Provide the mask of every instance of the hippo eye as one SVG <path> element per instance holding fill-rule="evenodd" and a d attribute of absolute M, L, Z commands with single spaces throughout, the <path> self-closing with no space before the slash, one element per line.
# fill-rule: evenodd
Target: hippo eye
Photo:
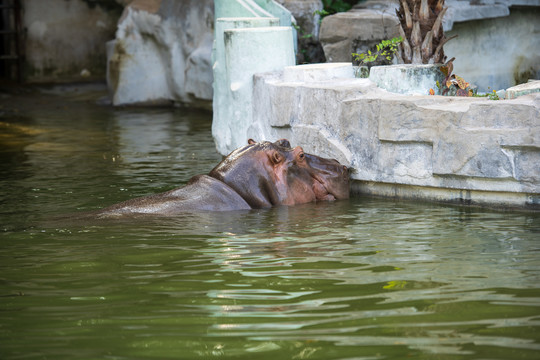
<path fill-rule="evenodd" d="M 305 158 L 305 154 L 304 153 L 300 153 L 298 156 L 300 160 L 303 160 Z"/>

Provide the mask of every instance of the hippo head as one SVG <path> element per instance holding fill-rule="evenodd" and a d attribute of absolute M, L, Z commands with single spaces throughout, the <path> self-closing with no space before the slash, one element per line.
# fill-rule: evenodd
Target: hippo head
<path fill-rule="evenodd" d="M 328 159 L 309 154 L 305 154 L 306 164 L 307 170 L 314 180 L 314 191 L 317 195 L 318 200 L 322 199 L 326 200 L 345 199 L 349 198 L 349 182 L 348 169 L 344 166 L 334 159 Z"/>
<path fill-rule="evenodd" d="M 250 139 L 247 145 L 234 151 L 212 170 L 208 175 L 225 183 L 231 187 L 253 208 L 263 208 L 278 205 L 291 205 L 323 200 L 345 199 L 349 197 L 349 180 L 347 168 L 335 160 L 327 159 L 305 153 L 301 147 L 292 148 L 288 140 L 282 139 L 275 142 L 256 142 Z"/>

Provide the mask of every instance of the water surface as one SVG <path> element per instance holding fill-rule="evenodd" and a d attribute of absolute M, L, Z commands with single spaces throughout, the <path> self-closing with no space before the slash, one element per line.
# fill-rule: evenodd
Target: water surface
<path fill-rule="evenodd" d="M 104 89 L 67 86 L 0 96 L 0 359 L 405 359 L 538 359 L 540 355 L 540 217 L 538 213 L 510 212 L 370 198 L 241 212 L 187 214 L 179 217 L 112 221 L 74 221 L 68 215 L 96 209 L 130 198 L 163 191 L 185 184 L 191 176 L 209 171 L 222 158 L 215 150 L 211 135 L 211 114 L 180 109 L 118 109 L 96 104 Z"/>

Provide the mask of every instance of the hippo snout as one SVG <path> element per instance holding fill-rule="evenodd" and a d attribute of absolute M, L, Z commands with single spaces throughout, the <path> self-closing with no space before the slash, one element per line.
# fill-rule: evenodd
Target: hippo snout
<path fill-rule="evenodd" d="M 348 181 L 350 176 L 350 170 L 347 166 L 343 165 L 342 165 L 336 160 L 334 160 L 336 163 L 335 169 L 338 174 L 338 176 L 341 176 L 344 180 Z"/>

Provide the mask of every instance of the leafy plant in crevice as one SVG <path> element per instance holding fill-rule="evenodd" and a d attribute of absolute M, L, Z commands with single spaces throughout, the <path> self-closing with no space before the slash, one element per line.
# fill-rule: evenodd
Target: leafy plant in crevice
<path fill-rule="evenodd" d="M 441 95 L 454 95 L 459 96 L 468 97 L 473 95 L 473 91 L 470 86 L 471 85 L 461 77 L 452 73 L 453 69 L 453 60 L 456 58 L 453 58 L 439 68 L 445 76 L 445 78 L 442 85 L 437 80 L 437 87 L 439 88 Z"/>
<path fill-rule="evenodd" d="M 452 58 L 440 68 L 441 72 L 446 76 L 442 84 L 437 81 L 436 85 L 441 95 L 469 97 L 485 97 L 491 100 L 501 100 L 495 89 L 494 91 L 484 94 L 479 94 L 476 87 L 473 87 L 470 83 L 466 82 L 463 78 L 455 74 L 452 74 L 453 68 L 453 62 L 456 58 Z M 432 89 L 429 90 L 430 95 L 434 95 L 435 91 Z"/>
<path fill-rule="evenodd" d="M 369 50 L 365 53 L 357 54 L 359 53 L 352 53 L 353 59 L 359 62 L 360 65 L 365 65 L 370 66 L 374 64 L 381 57 L 388 62 L 391 61 L 398 49 L 399 44 L 403 41 L 403 37 L 398 37 L 388 40 L 382 40 L 376 47 L 373 51 Z"/>
<path fill-rule="evenodd" d="M 497 93 L 496 90 L 492 90 L 492 92 L 490 93 L 485 94 L 486 97 L 488 97 L 488 99 L 493 100 L 501 100 L 501 99 Z"/>
<path fill-rule="evenodd" d="M 442 26 L 442 20 L 447 9 L 444 6 L 444 0 L 400 0 L 400 6 L 396 11 L 399 22 L 398 30 L 400 35 L 404 40 L 399 49 L 397 54 L 399 63 L 412 64 L 426 64 L 443 63 L 446 58 L 443 48 L 443 45 L 454 37 L 446 38 Z"/>
<path fill-rule="evenodd" d="M 497 91 L 495 90 L 491 90 L 493 91 L 483 94 L 478 94 L 477 91 L 473 91 L 473 94 L 470 96 L 477 97 L 485 97 L 489 99 L 490 100 L 501 100 L 501 99 L 497 93 Z M 489 87 L 488 88 L 489 90 Z"/>
<path fill-rule="evenodd" d="M 299 36 L 299 39 L 308 39 L 313 37 L 313 34 L 309 33 L 308 33 L 302 28 L 296 24 L 293 23 L 292 26 L 297 32 Z"/>
<path fill-rule="evenodd" d="M 308 45 L 306 44 L 309 40 L 314 38 L 313 34 L 306 32 L 303 28 L 298 25 L 293 23 L 292 26 L 297 31 L 298 37 L 298 46 L 297 63 L 310 63 L 311 61 L 307 47 Z"/>
<path fill-rule="evenodd" d="M 313 13 L 320 16 L 320 22 L 326 16 L 334 14 L 340 12 L 345 12 L 351 9 L 353 5 L 359 2 L 358 0 L 322 0 L 323 6 L 323 10 L 317 10 Z"/>
<path fill-rule="evenodd" d="M 323 11 L 318 14 L 323 15 L 322 13 L 324 13 L 324 15 L 328 15 L 340 12 L 344 12 L 349 10 L 359 1 L 349 0 L 322 0 L 323 6 Z"/>

